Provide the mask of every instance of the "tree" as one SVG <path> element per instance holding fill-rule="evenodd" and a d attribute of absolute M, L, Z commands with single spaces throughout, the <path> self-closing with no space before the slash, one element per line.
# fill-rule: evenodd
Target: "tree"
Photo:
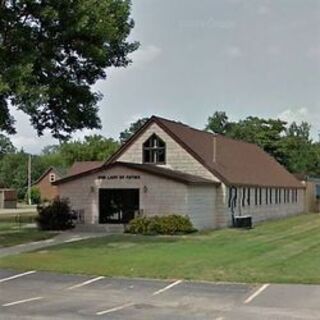
<path fill-rule="evenodd" d="M 2 134 L 0 134 L 0 159 L 4 154 L 14 153 L 16 150 L 14 146 L 8 137 Z"/>
<path fill-rule="evenodd" d="M 33 0 L 0 0 L 0 131 L 5 131 L 10 134 L 15 133 L 15 121 L 9 110 L 9 104 L 27 114 L 38 135 L 42 135 L 45 129 L 49 129 L 54 137 L 60 139 L 69 138 L 71 133 L 76 130 L 86 128 L 100 128 L 101 124 L 97 114 L 98 110 L 97 104 L 101 95 L 90 88 L 97 80 L 106 78 L 106 69 L 112 67 L 126 67 L 131 61 L 127 56 L 138 48 L 138 42 L 128 42 L 127 39 L 134 25 L 134 21 L 130 18 L 131 4 L 130 0 L 49 0 L 45 1 Z"/>
<path fill-rule="evenodd" d="M 86 136 L 83 141 L 78 140 L 64 143 L 59 148 L 58 152 L 61 158 L 64 159 L 65 165 L 67 167 L 72 165 L 76 161 L 101 161 L 106 160 L 117 150 L 119 146 L 118 142 L 110 138 L 106 138 L 100 135 L 93 135 L 91 136 Z"/>
<path fill-rule="evenodd" d="M 25 194 L 27 190 L 27 182 L 28 158 L 28 154 L 22 150 L 13 154 L 8 154 L 4 155 L 0 163 L 0 181 L 5 187 L 17 189 L 18 198 L 23 199 Z"/>
<path fill-rule="evenodd" d="M 228 118 L 225 112 L 215 112 L 213 116 L 209 117 L 206 129 L 212 131 L 223 134 L 229 137 L 256 144 L 262 148 L 268 153 L 276 159 L 290 171 L 294 173 L 302 173 L 312 175 L 320 175 L 320 143 L 314 143 L 310 137 L 310 131 L 311 127 L 306 121 L 299 124 L 295 122 L 288 125 L 287 123 L 278 119 L 266 119 L 255 117 L 248 117 L 237 122 L 229 122 Z"/>
<path fill-rule="evenodd" d="M 226 113 L 222 111 L 216 111 L 213 115 L 208 118 L 208 122 L 205 129 L 206 131 L 210 131 L 214 133 L 221 134 L 226 134 L 230 128 L 231 124 L 229 121 L 229 119 Z"/>
<path fill-rule="evenodd" d="M 211 117 L 209 117 L 206 127 L 207 130 L 222 134 L 229 137 L 256 144 L 259 146 L 282 163 L 283 161 L 283 155 L 279 146 L 282 136 L 286 131 L 286 123 L 278 119 L 265 119 L 251 116 L 237 122 L 229 122 L 228 117 L 225 112 L 218 111 Z"/>
<path fill-rule="evenodd" d="M 121 132 L 119 137 L 121 144 L 125 143 L 128 139 L 138 131 L 149 119 L 150 118 L 144 117 L 146 118 L 141 118 L 134 122 L 130 124 L 129 128 Z"/>
<path fill-rule="evenodd" d="M 284 160 L 284 165 L 292 172 L 296 172 L 314 175 L 320 175 L 320 153 L 319 144 L 316 144 L 311 140 L 310 135 L 311 126 L 307 122 L 302 122 L 300 125 L 294 122 L 287 128 L 285 136 L 283 136 L 281 143 L 282 153 L 285 155 Z"/>

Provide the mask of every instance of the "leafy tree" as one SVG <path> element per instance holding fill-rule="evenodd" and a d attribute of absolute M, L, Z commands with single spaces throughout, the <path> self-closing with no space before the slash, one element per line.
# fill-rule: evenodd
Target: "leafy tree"
<path fill-rule="evenodd" d="M 284 159 L 284 164 L 290 171 L 308 174 L 313 174 L 317 175 L 320 174 L 320 151 L 319 144 L 314 144 L 310 137 L 310 131 L 311 127 L 307 122 L 303 122 L 299 125 L 295 122 L 293 122 L 286 131 L 286 135 L 282 138 L 281 145 L 282 151 L 285 156 Z"/>
<path fill-rule="evenodd" d="M 229 130 L 231 125 L 232 125 L 229 121 L 229 119 L 226 113 L 222 111 L 216 111 L 213 115 L 208 118 L 208 122 L 206 126 L 205 130 L 210 131 L 214 133 L 221 134 L 226 134 Z"/>
<path fill-rule="evenodd" d="M 27 181 L 28 173 L 27 175 L 28 161 L 28 154 L 21 150 L 21 151 L 11 154 L 4 155 L 0 164 L 0 180 L 2 184 L 6 187 L 14 188 L 17 189 L 18 197 L 19 199 L 23 199 L 25 194 L 27 190 Z"/>
<path fill-rule="evenodd" d="M 130 0 L 49 0 L 45 1 L 33 0 L 0 0 L 0 131 L 5 131 L 10 134 L 15 132 L 15 121 L 9 110 L 9 104 L 25 113 L 29 116 L 32 125 L 40 136 L 48 128 L 54 137 L 60 139 L 69 138 L 71 133 L 75 130 L 86 128 L 99 128 L 101 124 L 97 114 L 98 110 L 97 104 L 100 98 L 100 94 L 92 91 L 91 87 L 97 80 L 106 78 L 106 69 L 112 67 L 125 67 L 131 62 L 127 55 L 139 48 L 137 43 L 126 40 L 135 24 L 130 17 L 131 5 Z"/>
<path fill-rule="evenodd" d="M 34 186 L 31 189 L 31 203 L 34 204 L 40 204 L 41 202 L 41 194 L 39 188 L 38 188 Z M 28 202 L 28 191 L 25 195 L 25 202 Z"/>
<path fill-rule="evenodd" d="M 248 117 L 237 122 L 229 122 L 227 115 L 223 112 L 215 112 L 213 116 L 209 117 L 206 129 L 213 132 L 220 133 L 232 138 L 242 140 L 251 143 L 257 144 L 286 167 L 289 171 L 315 175 L 320 175 L 320 143 L 314 143 L 310 137 L 310 130 L 311 126 L 305 122 L 298 124 L 294 122 L 288 125 L 284 122 L 278 119 L 266 119 L 255 117 Z"/>
<path fill-rule="evenodd" d="M 14 146 L 8 137 L 2 134 L 0 134 L 0 157 L 1 157 L 6 154 L 13 153 L 16 151 L 16 150 Z"/>
<path fill-rule="evenodd" d="M 116 141 L 111 138 L 106 138 L 100 135 L 93 135 L 91 136 L 86 136 L 83 141 L 78 140 L 62 144 L 58 150 L 58 152 L 61 158 L 64 159 L 65 165 L 67 167 L 72 165 L 74 161 L 101 161 L 106 160 L 118 149 L 119 145 Z"/>
<path fill-rule="evenodd" d="M 146 117 L 144 118 L 138 119 L 138 120 L 130 124 L 129 128 L 126 129 L 120 133 L 120 137 L 119 137 L 121 144 L 125 143 L 128 139 L 138 131 L 138 130 L 150 119 Z"/>

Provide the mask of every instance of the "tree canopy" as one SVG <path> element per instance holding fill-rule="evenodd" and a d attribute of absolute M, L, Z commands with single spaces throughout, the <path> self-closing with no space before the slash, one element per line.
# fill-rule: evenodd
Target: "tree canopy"
<path fill-rule="evenodd" d="M 131 4 L 130 0 L 49 0 L 45 1 L 33 0 L 0 0 L 0 130 L 11 134 L 15 132 L 15 120 L 10 112 L 9 105 L 28 114 L 31 123 L 40 136 L 47 128 L 55 138 L 62 139 L 69 138 L 71 133 L 77 129 L 90 128 L 98 128 L 102 125 L 97 114 L 98 110 L 97 104 L 101 96 L 98 92 L 94 92 L 91 87 L 97 80 L 106 78 L 106 69 L 110 67 L 125 67 L 131 62 L 127 55 L 139 48 L 137 42 L 129 42 L 127 39 L 134 25 L 134 21 L 130 18 Z"/>
<path fill-rule="evenodd" d="M 126 129 L 120 133 L 119 139 L 122 145 L 124 143 L 141 128 L 149 119 L 150 118 L 145 117 L 143 118 L 141 118 L 130 124 L 129 128 Z"/>
<path fill-rule="evenodd" d="M 206 126 L 206 130 L 225 135 L 232 138 L 242 140 L 251 143 L 255 143 L 276 159 L 290 171 L 294 173 L 303 173 L 307 174 L 320 175 L 320 144 L 313 141 L 310 137 L 310 132 L 311 126 L 305 122 L 298 124 L 294 122 L 288 125 L 287 123 L 278 119 L 266 119 L 255 117 L 248 117 L 237 122 L 231 122 L 225 112 L 218 111 L 208 118 L 208 122 Z"/>
<path fill-rule="evenodd" d="M 2 134 L 0 134 L 0 157 L 1 157 L 6 154 L 15 152 L 15 148 L 10 139 L 6 136 Z"/>

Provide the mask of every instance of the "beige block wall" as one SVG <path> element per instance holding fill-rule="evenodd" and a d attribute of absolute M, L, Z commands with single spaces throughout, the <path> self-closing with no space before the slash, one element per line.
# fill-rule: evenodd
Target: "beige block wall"
<path fill-rule="evenodd" d="M 59 190 L 61 197 L 69 198 L 72 207 L 76 210 L 85 210 L 85 223 L 98 223 L 99 216 L 99 188 L 109 188 L 113 189 L 130 188 L 138 188 L 140 191 L 140 207 L 146 215 L 168 214 L 173 213 L 184 215 L 189 213 L 187 204 L 188 198 L 188 187 L 184 184 L 160 177 L 141 172 L 136 170 L 118 167 L 105 171 L 59 185 Z M 103 180 L 99 180 L 97 176 L 105 176 L 109 176 L 136 175 L 140 176 L 140 180 L 131 179 Z M 147 186 L 147 192 L 144 191 Z"/>
<path fill-rule="evenodd" d="M 188 195 L 188 215 L 192 222 L 194 227 L 199 230 L 212 229 L 216 228 L 215 214 L 216 192 L 216 186 L 189 186 Z"/>
<path fill-rule="evenodd" d="M 296 215 L 304 212 L 304 203 L 305 193 L 304 189 L 298 189 L 298 201 L 294 203 L 291 200 L 291 193 L 290 196 L 290 202 L 286 203 L 282 199 L 281 203 L 277 204 L 276 205 L 274 197 L 273 199 L 273 203 L 266 204 L 266 189 L 262 187 L 262 205 L 255 205 L 255 195 L 254 188 L 250 188 L 251 196 L 251 202 L 250 206 L 246 204 L 244 207 L 242 205 L 240 188 L 238 188 L 238 197 L 237 206 L 235 210 L 236 215 L 251 215 L 253 219 L 253 223 L 280 218 Z M 230 226 L 232 221 L 231 209 L 228 206 L 228 202 L 229 192 L 227 186 L 222 186 L 220 191 L 217 192 L 221 196 L 217 196 L 217 206 L 216 215 L 219 219 L 218 226 L 221 227 Z M 224 197 L 224 199 L 220 199 Z"/>
<path fill-rule="evenodd" d="M 143 143 L 154 133 L 158 135 L 166 144 L 166 163 L 165 167 L 172 169 L 199 176 L 216 181 L 219 181 L 215 176 L 185 150 L 174 140 L 164 131 L 156 124 L 154 123 L 129 147 L 123 155 L 121 155 L 118 161 L 138 163 L 142 163 L 143 161 L 142 157 L 143 151 L 142 152 Z"/>

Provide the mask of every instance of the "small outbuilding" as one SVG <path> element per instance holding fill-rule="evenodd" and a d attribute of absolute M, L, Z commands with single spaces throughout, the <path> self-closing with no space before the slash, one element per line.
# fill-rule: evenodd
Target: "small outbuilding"
<path fill-rule="evenodd" d="M 95 168 L 66 176 L 53 182 L 58 188 L 60 196 L 69 199 L 73 209 L 81 213 L 86 224 L 101 225 L 114 224 L 126 225 L 130 220 L 139 215 L 149 216 L 175 214 L 188 215 L 196 229 L 208 229 L 219 228 L 233 225 L 236 217 L 251 215 L 254 222 L 294 215 L 304 211 L 304 185 L 275 160 L 256 145 L 195 129 L 181 123 L 154 116 L 107 161 Z"/>
<path fill-rule="evenodd" d="M 17 194 L 16 190 L 12 189 L 0 189 L 0 209 L 16 209 L 17 207 Z"/>
<path fill-rule="evenodd" d="M 305 212 L 312 212 L 316 213 L 320 212 L 320 177 L 315 177 L 301 174 L 297 174 L 296 176 L 302 183 L 305 187 L 305 202 L 304 206 L 305 208 Z"/>

